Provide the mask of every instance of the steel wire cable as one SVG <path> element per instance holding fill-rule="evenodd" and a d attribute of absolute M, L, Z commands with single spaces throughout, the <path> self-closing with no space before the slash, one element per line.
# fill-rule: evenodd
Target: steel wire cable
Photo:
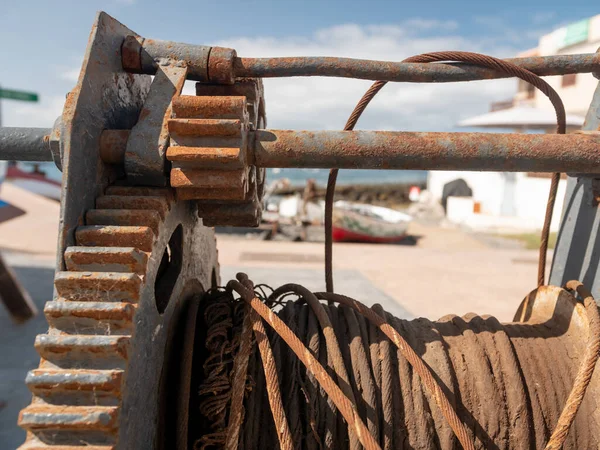
<path fill-rule="evenodd" d="M 288 284 L 267 295 L 258 289 L 252 291 L 252 284 L 244 274 L 238 274 L 238 281 L 231 281 L 218 304 L 227 305 L 231 318 L 221 315 L 219 320 L 234 330 L 221 348 L 214 345 L 214 338 L 206 340 L 214 355 L 230 354 L 224 367 L 238 367 L 240 357 L 249 359 L 247 389 L 252 391 L 245 401 L 247 411 L 234 430 L 228 429 L 222 421 L 213 428 L 214 433 L 205 435 L 198 447 L 205 448 L 225 441 L 224 435 L 238 434 L 238 448 L 353 448 L 352 431 L 364 448 L 454 448 L 459 441 L 463 448 L 513 448 L 516 442 L 524 448 L 560 449 L 569 436 L 569 448 L 590 448 L 598 443 L 594 431 L 599 425 L 593 411 L 593 400 L 584 403 L 585 393 L 598 358 L 600 343 L 600 322 L 595 301 L 578 282 L 569 282 L 566 287 L 581 294 L 588 318 L 588 342 L 585 348 L 573 341 L 558 322 L 500 324 L 494 317 L 481 317 L 471 314 L 463 317 L 447 316 L 434 323 L 426 319 L 400 320 L 387 313 L 378 305 L 370 308 L 349 297 L 328 293 L 311 293 L 300 285 Z M 343 393 L 325 337 L 325 330 L 317 319 L 317 309 L 325 311 L 340 347 L 339 353 L 347 370 L 347 388 L 355 392 L 353 402 Z M 434 390 L 427 386 L 418 366 L 424 364 L 466 428 L 466 444 L 458 440 L 439 404 Z M 254 327 L 263 320 L 270 325 L 254 336 L 259 346 L 257 359 L 241 351 L 240 335 L 245 321 L 255 311 L 260 317 L 252 316 Z M 222 328 L 209 308 L 207 327 L 223 338 Z M 586 404 L 586 414 L 580 415 L 576 435 L 567 436 L 582 403 Z M 203 404 L 214 405 L 209 383 L 203 383 Z M 346 424 L 329 420 L 339 405 Z M 232 395 L 218 398 L 224 410 L 235 401 Z M 272 355 L 270 368 L 259 345 L 268 347 Z M 271 410 L 272 422 L 268 424 L 257 410 Z M 577 375 L 572 366 L 572 357 L 581 360 Z M 225 374 L 228 370 L 209 363 L 208 368 Z M 239 381 L 231 375 L 231 392 Z M 306 367 L 301 370 L 293 361 L 301 361 Z M 232 291 L 238 292 L 242 299 L 234 300 Z M 325 399 L 332 392 L 334 406 Z M 314 298 L 328 302 L 315 305 Z M 280 396 L 277 402 L 272 401 L 273 394 Z M 366 442 L 366 433 L 374 438 Z M 229 425 L 234 412 L 231 406 Z M 253 309 L 243 308 L 244 302 Z"/>
<path fill-rule="evenodd" d="M 537 75 L 508 61 L 481 54 L 470 52 L 446 51 L 421 54 L 407 58 L 402 62 L 409 63 L 427 63 L 456 61 L 457 62 L 465 62 L 503 72 L 521 79 L 533 85 L 549 98 L 555 110 L 557 119 L 557 134 L 564 134 L 566 130 L 566 116 L 564 106 L 560 97 L 556 92 L 547 82 Z M 326 191 L 325 214 L 325 275 L 327 292 L 333 292 L 333 245 L 332 238 L 333 206 L 337 177 L 339 169 L 330 169 Z M 550 226 L 560 177 L 560 173 L 554 173 L 552 176 L 541 238 L 538 266 L 538 286 L 543 285 L 545 280 L 545 270 Z M 376 81 L 361 98 L 348 119 L 344 128 L 345 131 L 353 130 L 360 117 L 370 102 L 387 83 L 386 81 Z"/>

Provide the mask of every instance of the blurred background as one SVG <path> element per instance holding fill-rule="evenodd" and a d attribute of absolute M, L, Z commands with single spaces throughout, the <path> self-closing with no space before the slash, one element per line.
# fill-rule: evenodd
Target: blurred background
<path fill-rule="evenodd" d="M 66 93 L 76 84 L 95 12 L 102 9 L 144 37 L 235 48 L 240 56 L 337 56 L 397 61 L 422 52 L 449 50 L 475 51 L 503 58 L 595 52 L 600 46 L 600 15 L 592 2 L 523 2 L 369 1 L 245 1 L 213 2 L 124 0 L 102 1 L 4 1 L 0 6 L 0 121 L 3 126 L 50 127 L 62 111 Z M 336 291 L 380 304 L 398 316 L 437 318 L 445 314 L 490 313 L 505 321 L 510 320 L 520 301 L 535 285 L 539 239 L 550 182 L 549 176 L 539 173 L 382 171 L 344 171 L 340 173 L 336 198 L 336 240 L 334 255 Z M 258 229 L 217 228 L 222 280 L 230 279 L 239 270 L 247 271 L 255 281 L 276 286 L 292 280 L 323 291 L 323 203 L 327 170 L 269 169 L 264 221 Z M 450 84 L 388 84 L 370 105 L 355 128 L 373 130 L 431 131 L 488 131 L 530 133 L 554 132 L 556 125 L 554 111 L 545 96 L 525 83 L 507 79 Z M 0 251 L 39 310 L 51 299 L 60 205 L 61 173 L 53 163 L 0 163 Z M 339 129 L 371 82 L 328 78 L 287 78 L 264 80 L 268 127 L 282 129 Z M 35 335 L 47 330 L 43 314 L 17 326 L 0 306 L 0 448 L 13 448 L 22 442 L 24 433 L 16 427 L 17 413 L 30 400 L 23 381 L 26 373 L 40 361 L 32 346 Z M 581 128 L 598 81 L 589 73 L 546 78 L 565 102 L 569 132 Z M 567 178 L 561 181 L 552 226 L 551 247 L 556 238 Z M 194 82 L 186 82 L 185 94 L 194 93 Z"/>

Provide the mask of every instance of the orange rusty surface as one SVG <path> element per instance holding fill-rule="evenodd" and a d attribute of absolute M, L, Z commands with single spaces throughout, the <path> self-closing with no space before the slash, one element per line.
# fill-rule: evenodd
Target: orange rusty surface
<path fill-rule="evenodd" d="M 170 133 L 177 134 L 184 136 L 235 136 L 240 135 L 242 128 L 242 121 L 235 119 L 170 119 L 168 123 L 168 128 Z"/>
<path fill-rule="evenodd" d="M 81 382 L 76 379 L 69 379 L 65 377 L 59 384 L 55 383 L 43 383 L 38 382 L 35 384 L 36 390 L 51 389 L 59 388 L 62 390 L 74 389 L 81 390 L 96 390 L 110 392 L 114 392 L 119 390 L 122 382 L 122 371 L 119 370 L 105 371 L 85 369 L 77 369 L 77 374 L 88 375 L 99 375 L 110 378 L 103 382 L 90 384 Z M 53 375 L 58 371 L 51 369 L 33 369 L 30 373 L 35 376 Z"/>
<path fill-rule="evenodd" d="M 246 186 L 235 188 L 188 188 L 182 188 L 177 190 L 177 197 L 179 201 L 190 200 L 212 200 L 233 201 L 238 202 L 246 199 L 247 191 Z"/>
<path fill-rule="evenodd" d="M 96 208 L 101 209 L 115 209 L 138 210 L 154 210 L 158 212 L 163 220 L 170 207 L 168 199 L 156 196 L 146 196 L 142 195 L 138 196 L 118 195 L 106 195 L 96 199 Z"/>
<path fill-rule="evenodd" d="M 99 266 L 103 265 L 110 266 L 119 266 L 126 267 L 128 271 L 140 274 L 144 274 L 148 260 L 148 254 L 135 248 L 131 249 L 127 248 L 123 250 L 112 248 L 99 248 L 92 252 L 84 251 L 78 247 L 70 247 L 65 252 L 64 260 L 68 271 L 78 271 L 83 266 Z M 104 223 L 104 225 L 112 225 L 110 224 Z"/>
<path fill-rule="evenodd" d="M 248 174 L 248 169 L 230 170 L 212 170 L 173 168 L 171 171 L 171 186 L 178 188 L 186 187 L 203 188 L 231 188 L 242 187 L 246 182 Z"/>
<path fill-rule="evenodd" d="M 167 159 L 171 161 L 186 162 L 197 162 L 200 166 L 204 163 L 217 163 L 226 167 L 236 167 L 241 166 L 242 153 L 240 148 L 222 147 L 218 148 L 214 147 L 209 148 L 204 147 L 170 146 L 167 151 Z"/>
<path fill-rule="evenodd" d="M 148 197 L 163 197 L 167 200 L 170 201 L 174 199 L 174 192 L 171 188 L 158 187 L 136 186 L 118 186 L 110 186 L 105 190 L 106 195 L 123 196 Z"/>
<path fill-rule="evenodd" d="M 137 307 L 133 304 L 124 302 L 120 303 L 117 302 L 111 303 L 111 309 L 101 308 L 98 309 L 91 306 L 87 306 L 83 309 L 77 309 L 73 308 L 68 310 L 66 314 L 64 309 L 60 308 L 60 305 L 56 305 L 59 301 L 54 302 L 48 302 L 45 307 L 44 311 L 45 317 L 61 318 L 66 316 L 71 317 L 87 318 L 91 319 L 104 320 L 131 321 L 133 318 Z M 66 302 L 62 301 L 59 303 L 69 303 L 71 307 L 73 302 Z"/>
<path fill-rule="evenodd" d="M 159 228 L 161 221 L 161 217 L 158 211 L 147 209 L 142 210 L 114 209 L 95 209 L 87 212 L 86 217 L 86 221 L 87 225 L 102 225 L 125 226 L 145 226 L 150 227 L 155 234 L 158 234 Z M 114 258 L 116 263 L 117 255 L 110 256 Z"/>
<path fill-rule="evenodd" d="M 116 354 L 126 359 L 130 340 L 130 336 L 110 336 L 111 339 L 102 341 L 95 339 L 83 340 L 81 336 L 73 336 L 79 341 L 75 342 L 70 335 L 61 335 L 55 336 L 52 342 L 36 340 L 34 346 L 38 352 L 42 355 L 50 353 L 57 354 L 63 354 L 75 351 L 83 351 L 91 353 L 110 355 Z M 96 336 L 85 335 L 85 337 L 96 338 Z"/>
<path fill-rule="evenodd" d="M 575 171 L 588 173 L 600 171 L 600 140 L 597 136 L 573 134 L 565 135 L 549 134 L 468 133 L 365 131 L 324 131 L 260 130 L 255 133 L 256 141 L 254 156 L 258 167 L 333 168 L 444 170 L 489 170 L 555 172 Z"/>
<path fill-rule="evenodd" d="M 218 47 L 212 47 L 208 62 L 208 77 L 210 81 L 215 83 L 233 85 L 235 80 L 234 61 L 237 56 L 236 51 L 230 48 Z"/>
<path fill-rule="evenodd" d="M 201 118 L 224 119 L 238 119 L 243 120 L 246 113 L 246 97 L 240 96 L 177 96 L 173 98 L 173 112 L 177 118 Z"/>
<path fill-rule="evenodd" d="M 131 130 L 104 130 L 100 137 L 100 148 L 99 150 L 101 159 L 106 163 L 113 164 L 123 164 L 127 145 L 127 141 Z"/>
<path fill-rule="evenodd" d="M 134 247 L 147 252 L 152 251 L 154 240 L 154 233 L 150 227 L 146 226 L 108 226 L 96 225 L 97 226 L 79 227 L 76 231 L 76 240 L 78 245 L 89 246 L 124 247 Z"/>

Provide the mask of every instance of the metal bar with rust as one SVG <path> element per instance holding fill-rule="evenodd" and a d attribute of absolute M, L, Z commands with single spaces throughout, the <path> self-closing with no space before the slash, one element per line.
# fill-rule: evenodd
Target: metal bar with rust
<path fill-rule="evenodd" d="M 354 169 L 445 170 L 600 173 L 600 133 L 577 133 L 565 135 L 446 132 L 337 131 L 256 130 L 250 140 L 248 159 L 258 167 L 271 168 L 329 168 Z M 22 129 L 0 128 L 0 160 L 51 161 L 52 156 L 47 144 L 48 129 Z M 100 140 L 100 155 L 103 161 L 113 164 L 122 164 L 130 130 L 104 130 Z"/>
<path fill-rule="evenodd" d="M 448 82 L 467 81 L 511 77 L 504 73 L 464 63 L 410 63 L 331 57 L 303 57 L 247 58 L 237 57 L 235 50 L 222 48 L 162 41 L 130 36 L 125 39 L 122 48 L 123 67 L 128 71 L 153 74 L 162 60 L 180 61 L 188 67 L 188 79 L 202 81 L 231 84 L 235 77 L 255 77 L 259 78 L 309 76 L 339 77 L 400 82 Z M 587 54 L 560 55 L 537 57 L 509 58 L 508 61 L 542 76 L 559 75 L 578 73 L 600 72 L 600 55 L 595 53 Z"/>
<path fill-rule="evenodd" d="M 531 172 L 561 172 L 600 173 L 600 134 L 515 134 L 481 133 L 356 131 L 317 131 L 259 130 L 255 132 L 254 163 L 257 167 L 274 168 L 307 168 L 449 170 Z"/>
<path fill-rule="evenodd" d="M 329 57 L 283 57 L 279 58 L 235 58 L 234 63 L 234 70 L 236 77 L 258 77 L 262 78 L 277 77 L 310 76 L 338 77 L 399 82 L 449 82 L 468 81 L 512 77 L 508 74 L 464 63 L 409 63 Z M 562 55 L 538 57 L 510 58 L 505 60 L 541 76 L 594 72 L 600 71 L 600 55 L 595 53 L 585 54 Z"/>
<path fill-rule="evenodd" d="M 52 130 L 48 128 L 0 127 L 0 160 L 15 161 L 53 161 L 52 154 L 49 143 L 49 138 Z"/>

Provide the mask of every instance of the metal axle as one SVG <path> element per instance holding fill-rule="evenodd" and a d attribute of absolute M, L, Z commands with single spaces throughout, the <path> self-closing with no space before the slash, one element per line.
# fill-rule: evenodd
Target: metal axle
<path fill-rule="evenodd" d="M 320 168 L 365 169 L 442 170 L 561 172 L 600 173 L 600 134 L 594 133 L 561 135 L 553 134 L 522 134 L 476 133 L 361 131 L 317 131 L 259 130 L 251 133 L 248 154 L 248 160 L 260 168 Z M 51 129 L 32 128 L 1 128 L 0 133 L 0 160 L 53 161 L 48 141 Z M 122 164 L 129 134 L 127 130 L 104 130 L 100 140 L 100 154 L 103 161 L 112 164 Z"/>

